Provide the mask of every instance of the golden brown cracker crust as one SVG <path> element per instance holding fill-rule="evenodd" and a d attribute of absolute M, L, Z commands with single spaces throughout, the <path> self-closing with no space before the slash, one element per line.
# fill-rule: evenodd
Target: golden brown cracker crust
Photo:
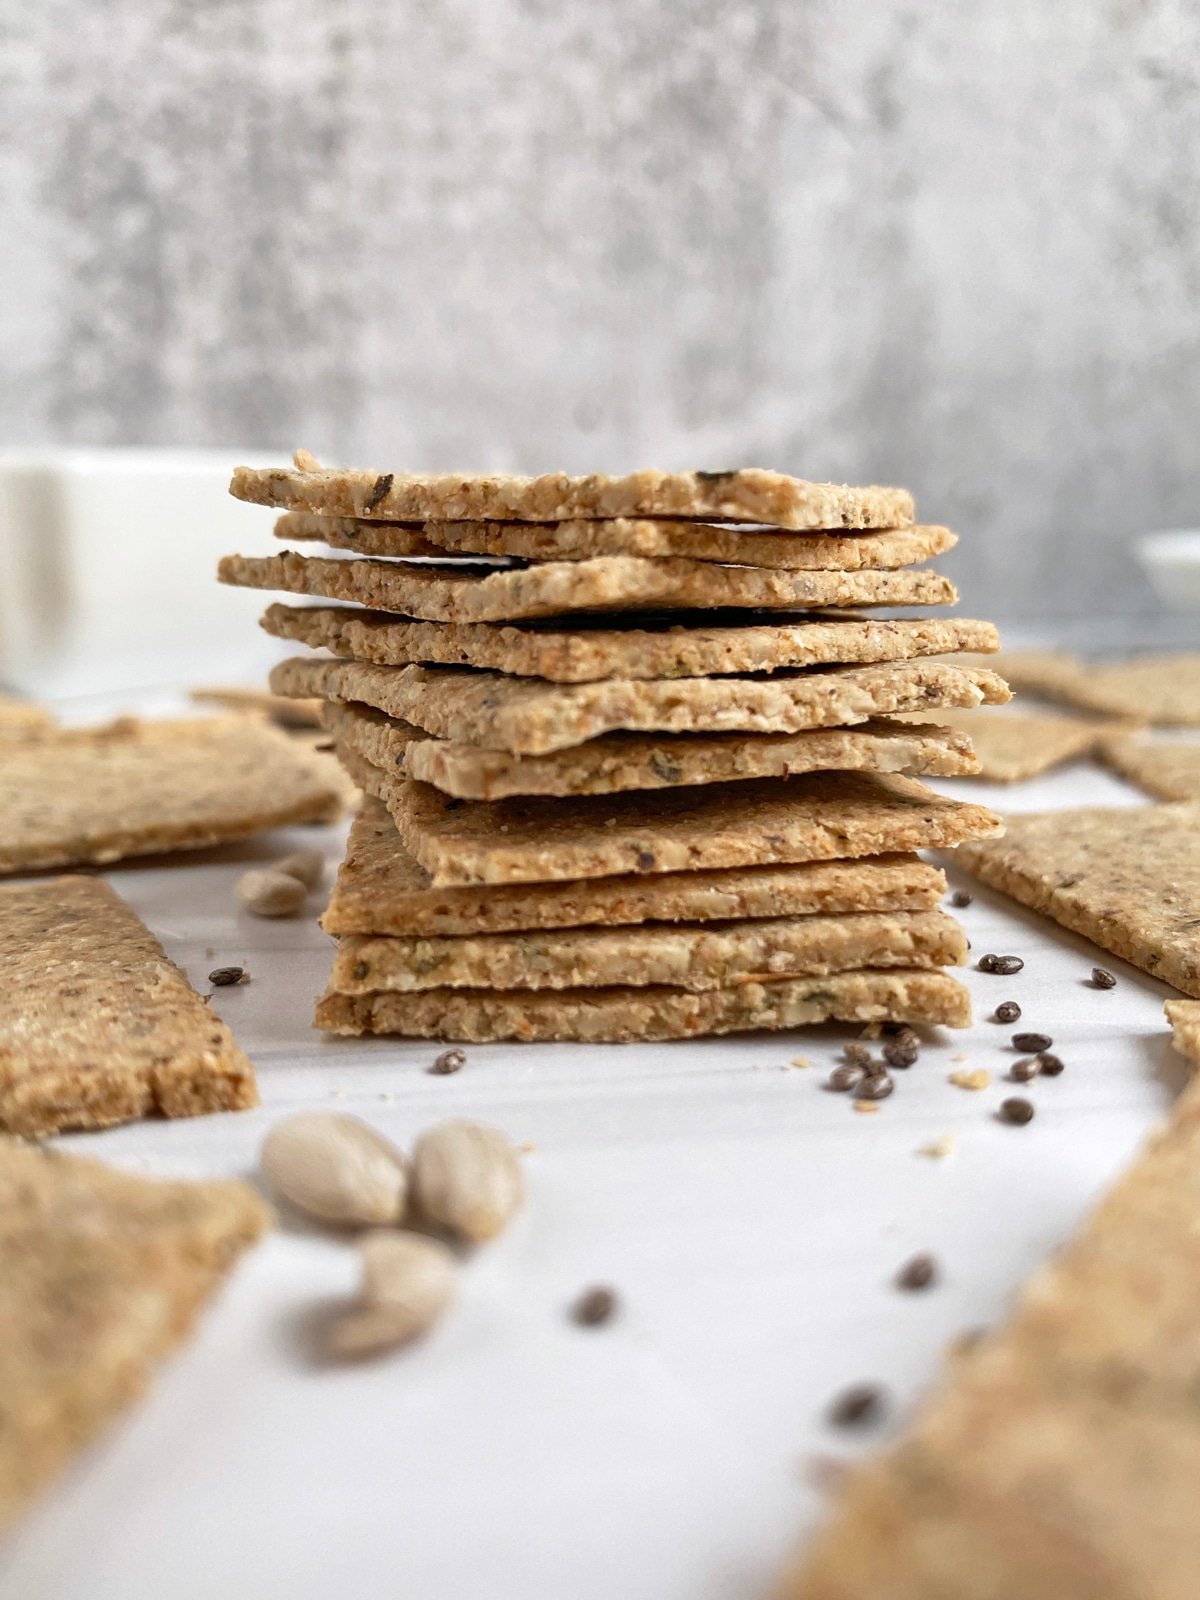
<path fill-rule="evenodd" d="M 270 1211 L 248 1184 L 169 1182 L 129 1176 L 89 1160 L 43 1151 L 0 1136 L 0 1340 L 3 1346 L 3 1397 L 0 1403 L 0 1525 L 6 1524 L 121 1411 L 142 1394 L 161 1359 L 187 1337 L 196 1318 L 237 1259 L 269 1226 Z"/>
<path fill-rule="evenodd" d="M 253 1069 L 224 1023 L 212 1013 L 137 916 L 102 879 L 91 877 L 67 877 L 0 886 L 0 1130 L 33 1138 L 65 1128 L 96 1128 L 158 1114 L 175 1117 L 246 1108 L 258 1103 Z"/>
<path fill-rule="evenodd" d="M 270 635 L 329 650 L 334 655 L 382 665 L 436 664 L 473 667 L 564 682 L 585 682 L 608 678 L 648 679 L 762 672 L 835 663 L 865 664 L 966 651 L 982 655 L 997 648 L 999 636 L 991 623 L 950 617 L 833 619 L 809 617 L 798 621 L 732 622 L 708 616 L 701 627 L 689 616 L 687 626 L 577 628 L 567 631 L 528 626 L 419 622 L 345 606 L 296 607 L 276 602 L 268 607 L 260 624 Z M 986 660 L 969 663 L 986 669 Z"/>
<path fill-rule="evenodd" d="M 274 535 L 282 541 L 315 541 L 368 556 L 399 557 L 492 556 L 541 561 L 584 560 L 605 555 L 628 555 L 650 559 L 680 558 L 766 568 L 822 570 L 896 569 L 930 559 L 955 547 L 957 536 L 941 526 L 904 527 L 869 533 L 804 534 L 749 529 L 742 525 L 625 518 L 548 523 L 432 521 L 419 526 L 289 512 L 276 520 Z"/>
<path fill-rule="evenodd" d="M 672 559 L 653 562 L 630 556 L 605 556 L 582 561 L 544 563 L 521 568 L 491 569 L 459 563 L 435 567 L 380 560 L 328 559 L 286 552 L 271 557 L 225 556 L 218 565 L 219 581 L 236 586 L 282 591 L 338 600 L 424 620 L 475 623 L 562 616 L 574 612 L 603 613 L 646 610 L 731 608 L 795 610 L 816 607 L 912 606 L 956 604 L 957 592 L 947 578 L 923 569 L 840 571 L 781 571 Z"/>
<path fill-rule="evenodd" d="M 315 1025 L 325 1031 L 344 1034 L 380 1033 L 471 1042 L 509 1039 L 523 1041 L 639 1042 L 755 1030 L 794 1028 L 833 1019 L 866 1023 L 891 1020 L 962 1027 L 970 1025 L 969 996 L 961 984 L 942 972 L 846 972 L 823 978 L 799 978 L 759 983 L 750 982 L 697 994 L 669 988 L 624 988 L 520 992 L 437 989 L 414 995 L 387 993 L 353 996 L 328 993 L 318 1002 Z"/>
<path fill-rule="evenodd" d="M 517 798 L 493 803 L 454 800 L 428 785 L 393 778 L 358 758 L 346 762 L 361 787 L 386 801 L 407 849 L 430 874 L 435 886 L 518 883 L 642 873 L 675 872 L 874 855 L 952 844 L 1000 832 L 1001 820 L 985 808 L 938 796 L 913 778 L 849 773 L 817 773 L 786 780 L 760 780 L 693 789 L 674 789 L 569 799 Z"/>
<path fill-rule="evenodd" d="M 1103 737 L 1098 741 L 1097 750 L 1102 760 L 1114 770 L 1147 793 L 1162 801 L 1200 800 L 1200 743 L 1157 741 L 1126 734 L 1114 737 Z"/>
<path fill-rule="evenodd" d="M 758 467 L 731 471 L 667 473 L 650 469 L 621 476 L 548 474 L 540 476 L 445 474 L 425 475 L 339 469 L 260 469 L 237 467 L 229 489 L 235 497 L 255 503 L 334 516 L 425 522 L 429 520 L 504 520 L 555 522 L 571 519 L 652 516 L 748 521 L 787 528 L 890 528 L 911 525 L 914 513 L 911 494 L 899 489 L 812 483 Z"/>
<path fill-rule="evenodd" d="M 1002 891 L 1187 994 L 1200 997 L 1200 925 L 1196 922 L 1200 896 L 1200 801 L 1168 805 L 1122 808 L 1083 808 L 1007 817 L 1004 839 L 968 842 L 957 851 L 957 863 Z"/>
<path fill-rule="evenodd" d="M 144 723 L 127 717 L 108 728 L 64 731 L 6 751 L 0 773 L 0 873 L 86 863 L 108 863 L 125 857 L 209 846 L 287 824 L 333 820 L 342 811 L 345 788 L 340 776 L 327 768 L 327 761 L 254 717 L 233 717 Z"/>
<path fill-rule="evenodd" d="M 512 932 L 523 929 L 731 919 L 819 914 L 830 916 L 861 911 L 918 911 L 936 908 L 945 892 L 944 873 L 913 855 L 894 854 L 872 858 L 535 884 L 434 889 L 428 875 L 407 851 L 383 802 L 368 797 L 351 827 L 347 849 L 322 925 L 328 933 L 442 936 Z"/>
<path fill-rule="evenodd" d="M 701 678 L 633 681 L 611 680 L 579 685 L 559 685 L 489 673 L 416 667 L 397 668 L 305 657 L 278 663 L 269 675 L 272 688 L 280 694 L 361 702 L 440 738 L 523 755 L 544 755 L 617 731 L 652 733 L 795 733 L 808 729 L 858 724 L 882 714 L 1006 701 L 1008 688 L 996 675 L 924 659 L 754 678 Z"/>

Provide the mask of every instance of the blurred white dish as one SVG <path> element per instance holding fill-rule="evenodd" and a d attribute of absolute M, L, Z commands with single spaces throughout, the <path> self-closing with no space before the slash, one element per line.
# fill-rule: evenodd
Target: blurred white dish
<path fill-rule="evenodd" d="M 280 651 L 255 625 L 263 597 L 216 584 L 217 557 L 226 552 L 270 548 L 272 513 L 231 499 L 226 489 L 236 463 L 271 464 L 259 451 L 65 450 L 0 452 L 0 682 L 47 699 L 104 694 L 167 682 L 233 682 L 260 679 Z"/>
<path fill-rule="evenodd" d="M 1135 552 L 1156 593 L 1168 608 L 1179 611 L 1200 610 L 1200 529 L 1177 529 L 1151 532 L 1140 537 L 1135 543 Z"/>

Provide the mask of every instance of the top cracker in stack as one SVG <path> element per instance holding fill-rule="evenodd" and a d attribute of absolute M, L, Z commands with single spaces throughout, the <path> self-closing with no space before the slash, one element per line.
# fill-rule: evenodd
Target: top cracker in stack
<path fill-rule="evenodd" d="M 318 541 L 352 556 L 226 557 L 222 581 L 334 600 L 337 605 L 271 605 L 262 622 L 268 632 L 330 653 L 283 661 L 271 677 L 275 693 L 321 700 L 345 767 L 373 798 L 358 820 L 325 925 L 343 941 L 317 1022 L 337 1032 L 399 1032 L 453 1038 L 643 1038 L 792 1025 L 829 1018 L 965 1023 L 966 991 L 938 969 L 966 958 L 961 929 L 937 907 L 944 880 L 912 852 L 1000 831 L 987 810 L 946 800 L 905 775 L 975 772 L 969 739 L 942 726 L 889 721 L 892 714 L 1007 701 L 1008 687 L 989 669 L 942 658 L 998 648 L 990 623 L 872 616 L 867 608 L 950 604 L 958 597 L 945 577 L 912 566 L 953 546 L 949 530 L 914 525 L 911 497 L 899 490 L 812 484 L 763 470 L 577 478 L 429 477 L 322 470 L 301 455 L 294 470 L 237 471 L 235 495 L 282 509 L 275 533 L 290 544 Z"/>

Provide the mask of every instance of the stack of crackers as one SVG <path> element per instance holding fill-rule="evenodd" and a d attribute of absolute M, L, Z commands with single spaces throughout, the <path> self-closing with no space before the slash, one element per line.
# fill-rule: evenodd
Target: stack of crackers
<path fill-rule="evenodd" d="M 323 469 L 301 452 L 294 469 L 237 471 L 232 493 L 282 510 L 275 534 L 289 544 L 325 543 L 333 553 L 225 558 L 222 581 L 336 602 L 268 607 L 263 628 L 319 652 L 281 662 L 270 678 L 274 694 L 320 700 L 343 766 L 367 794 L 323 925 L 340 940 L 330 988 L 318 1003 L 317 1025 L 340 1034 L 390 1033 L 461 1040 L 658 1039 L 826 1021 L 967 1023 L 967 991 L 942 969 L 965 960 L 965 936 L 940 906 L 945 880 L 914 853 L 999 833 L 993 813 L 937 795 L 911 775 L 964 775 L 978 770 L 968 737 L 936 723 L 906 724 L 897 715 L 1006 702 L 1008 685 L 987 667 L 948 659 L 999 647 L 989 622 L 880 614 L 880 608 L 951 605 L 958 597 L 948 579 L 918 565 L 955 544 L 946 528 L 914 525 L 912 498 L 902 490 L 814 484 L 768 471 L 641 473 L 622 478 L 420 476 Z"/>

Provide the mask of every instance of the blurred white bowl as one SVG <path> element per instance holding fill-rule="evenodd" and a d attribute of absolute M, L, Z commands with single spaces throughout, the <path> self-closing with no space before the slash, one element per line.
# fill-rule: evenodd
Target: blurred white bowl
<path fill-rule="evenodd" d="M 235 463 L 267 464 L 262 452 L 51 449 L 0 453 L 0 683 L 49 698 L 99 694 L 157 684 L 251 681 L 280 653 L 256 625 L 265 596 L 218 585 L 214 569 L 221 553 L 270 549 L 273 514 L 230 498 L 226 489 Z"/>
<path fill-rule="evenodd" d="M 1135 543 L 1135 554 L 1158 596 L 1169 609 L 1179 611 L 1200 611 L 1200 529 L 1176 529 L 1151 532 L 1140 537 Z"/>

